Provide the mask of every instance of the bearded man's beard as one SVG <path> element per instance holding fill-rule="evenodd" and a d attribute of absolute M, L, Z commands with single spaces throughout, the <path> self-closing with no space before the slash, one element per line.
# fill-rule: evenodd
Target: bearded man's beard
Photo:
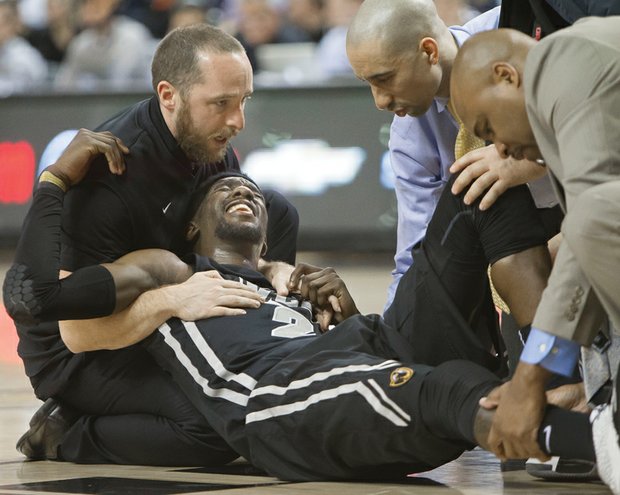
<path fill-rule="evenodd" d="M 236 241 L 248 243 L 259 243 L 262 239 L 262 233 L 260 228 L 255 225 L 246 224 L 230 223 L 220 218 L 216 226 L 215 234 L 219 239 L 227 241 Z"/>
<path fill-rule="evenodd" d="M 180 147 L 191 161 L 203 164 L 216 163 L 224 159 L 226 152 L 226 147 L 216 152 L 208 150 L 208 138 L 200 134 L 193 125 L 188 105 L 182 104 L 176 121 L 177 139 Z"/>

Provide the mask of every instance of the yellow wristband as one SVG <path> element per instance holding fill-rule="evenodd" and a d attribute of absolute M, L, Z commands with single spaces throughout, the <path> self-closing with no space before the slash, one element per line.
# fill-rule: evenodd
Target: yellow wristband
<path fill-rule="evenodd" d="M 63 180 L 58 177 L 52 173 L 48 171 L 43 171 L 39 178 L 39 183 L 44 182 L 49 182 L 55 185 L 60 188 L 63 192 L 67 192 L 67 187 Z"/>

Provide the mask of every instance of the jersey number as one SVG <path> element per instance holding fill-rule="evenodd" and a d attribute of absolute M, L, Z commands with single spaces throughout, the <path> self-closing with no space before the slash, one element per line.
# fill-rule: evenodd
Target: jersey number
<path fill-rule="evenodd" d="M 287 307 L 279 306 L 275 308 L 273 315 L 272 320 L 284 324 L 272 330 L 271 334 L 273 337 L 288 338 L 294 338 L 311 335 L 315 334 L 312 323 L 305 318 L 299 313 Z"/>

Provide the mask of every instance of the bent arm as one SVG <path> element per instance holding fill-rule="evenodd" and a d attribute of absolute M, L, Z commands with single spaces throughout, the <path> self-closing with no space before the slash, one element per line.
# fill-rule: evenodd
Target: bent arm
<path fill-rule="evenodd" d="M 174 315 L 173 307 L 169 295 L 169 288 L 163 287 L 142 294 L 124 310 L 106 317 L 86 320 L 71 320 L 59 322 L 61 337 L 68 349 L 74 353 L 98 350 L 113 350 L 123 348 L 134 344 L 142 340 L 154 332 L 157 327 Z"/>
<path fill-rule="evenodd" d="M 33 203 L 27 215 L 14 262 L 6 276 L 3 288 L 4 303 L 10 316 L 17 322 L 24 323 L 43 320 L 78 319 L 101 317 L 123 309 L 141 293 L 164 284 L 182 282 L 191 275 L 191 269 L 171 253 L 161 250 L 147 250 L 128 254 L 112 264 L 98 265 L 82 268 L 65 278 L 59 279 L 60 255 L 60 226 L 64 192 L 55 184 L 45 182 L 40 184 L 34 195 Z"/>
<path fill-rule="evenodd" d="M 189 321 L 219 316 L 230 316 L 244 314 L 244 308 L 260 306 L 262 299 L 255 290 L 238 282 L 222 278 L 217 271 L 198 272 L 182 283 L 164 286 L 141 294 L 136 301 L 120 312 L 104 318 L 78 321 L 60 321 L 61 336 L 68 348 L 74 352 L 80 352 L 105 349 L 112 350 L 135 344 L 145 338 L 169 318 L 174 317 Z"/>
<path fill-rule="evenodd" d="M 60 249 L 60 221 L 64 194 L 61 188 L 51 183 L 44 182 L 40 184 L 34 195 L 32 205 L 26 217 L 13 264 L 8 271 L 3 286 L 4 302 L 8 313 L 16 322 L 27 323 L 39 320 L 52 320 L 60 318 L 81 318 L 89 316 L 99 316 L 111 313 L 116 303 L 113 279 L 108 271 L 101 266 L 91 267 L 72 278 L 58 280 Z M 89 281 L 88 286 L 98 297 L 90 299 L 81 288 Z"/>

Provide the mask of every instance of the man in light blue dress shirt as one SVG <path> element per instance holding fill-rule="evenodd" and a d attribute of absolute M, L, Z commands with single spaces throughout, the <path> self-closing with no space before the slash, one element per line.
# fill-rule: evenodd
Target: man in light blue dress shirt
<path fill-rule="evenodd" d="M 448 109 L 451 66 L 460 45 L 473 34 L 498 28 L 499 7 L 490 10 L 462 26 L 446 27 L 439 17 L 432 0 L 365 0 L 349 30 L 347 40 L 347 53 L 357 76 L 369 83 L 377 108 L 395 113 L 390 133 L 390 160 L 395 174 L 398 205 L 397 249 L 392 283 L 388 291 L 387 309 L 392 302 L 399 280 L 413 262 L 411 250 L 423 237 L 440 195 L 451 174 L 451 168 L 455 160 L 454 148 L 459 124 Z M 469 168 L 457 184 L 462 184 L 461 188 L 479 176 L 465 199 L 471 203 L 480 192 L 493 185 L 481 204 L 482 208 L 488 207 L 498 195 L 510 186 L 527 182 L 533 172 L 537 178 L 543 174 L 530 163 L 524 164 L 522 171 L 526 177 L 514 173 L 515 168 L 501 167 L 504 162 L 492 146 L 466 155 L 452 171 L 460 170 L 459 164 L 477 163 Z"/>

